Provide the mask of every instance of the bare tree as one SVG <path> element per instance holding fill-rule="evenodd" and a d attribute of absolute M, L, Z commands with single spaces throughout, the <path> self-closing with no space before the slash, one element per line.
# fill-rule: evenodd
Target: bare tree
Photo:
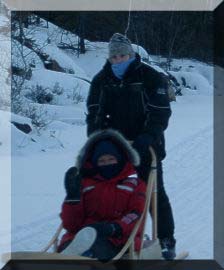
<path fill-rule="evenodd" d="M 85 14 L 81 13 L 80 12 L 78 27 L 78 54 L 78 56 L 80 52 L 80 54 L 84 54 L 86 52 L 85 45 L 84 37 L 85 35 Z"/>

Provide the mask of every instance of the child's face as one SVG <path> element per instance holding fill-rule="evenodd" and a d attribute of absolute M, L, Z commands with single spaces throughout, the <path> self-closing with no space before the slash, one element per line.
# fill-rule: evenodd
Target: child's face
<path fill-rule="evenodd" d="M 118 163 L 117 159 L 113 155 L 105 154 L 107 155 L 103 155 L 98 159 L 97 164 L 98 166 L 102 166 L 116 164 Z"/>

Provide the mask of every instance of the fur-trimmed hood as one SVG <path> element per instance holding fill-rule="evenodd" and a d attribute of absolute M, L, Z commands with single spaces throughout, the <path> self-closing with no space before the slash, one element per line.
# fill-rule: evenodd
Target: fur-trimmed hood
<path fill-rule="evenodd" d="M 120 148 L 123 150 L 124 154 L 126 154 L 128 161 L 134 166 L 138 166 L 140 162 L 140 158 L 137 152 L 123 136 L 119 132 L 112 129 L 106 129 L 108 130 L 98 131 L 94 132 L 88 139 L 84 146 L 81 149 L 77 157 L 76 162 L 76 166 L 78 170 L 82 168 L 92 150 L 94 145 L 98 142 L 102 140 L 109 139 Z"/>

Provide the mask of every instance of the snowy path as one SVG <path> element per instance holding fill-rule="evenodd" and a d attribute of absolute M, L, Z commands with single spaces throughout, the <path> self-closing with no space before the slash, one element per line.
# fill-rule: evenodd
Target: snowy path
<path fill-rule="evenodd" d="M 213 196 L 213 158 L 212 143 L 213 137 L 212 130 L 212 96 L 185 96 L 172 105 L 173 113 L 168 130 L 166 131 L 167 143 L 167 157 L 164 161 L 165 186 L 173 208 L 176 227 L 177 248 L 179 251 L 186 250 L 190 251 L 190 259 L 211 259 L 213 255 Z M 79 126 L 75 125 L 65 131 L 63 138 L 72 142 L 64 149 L 50 149 L 45 152 L 36 152 L 32 153 L 32 149 L 24 148 L 12 157 L 12 250 L 16 251 L 29 250 L 40 250 L 46 245 L 60 223 L 59 214 L 62 201 L 65 195 L 63 185 L 63 178 L 65 170 L 73 164 L 78 151 L 86 139 L 86 129 L 84 125 Z M 4 228 L 0 228 L 1 241 L 0 248 L 9 232 Z M 8 251 L 3 248 L 4 252 Z"/>
<path fill-rule="evenodd" d="M 212 172 L 213 166 L 212 149 L 207 142 L 212 141 L 213 133 L 212 127 L 209 127 L 201 130 L 184 141 L 176 145 L 169 153 L 169 158 L 166 160 L 164 169 L 166 178 L 166 189 L 169 195 L 174 214 L 176 225 L 177 248 L 180 250 L 189 250 L 191 254 L 190 259 L 196 259 L 213 258 L 213 250 L 211 244 L 213 241 L 212 235 L 213 229 L 213 177 Z"/>

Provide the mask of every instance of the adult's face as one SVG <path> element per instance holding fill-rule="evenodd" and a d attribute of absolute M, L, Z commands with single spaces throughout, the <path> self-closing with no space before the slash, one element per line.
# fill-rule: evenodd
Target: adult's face
<path fill-rule="evenodd" d="M 129 55 L 125 55 L 121 54 L 123 55 L 116 55 L 112 57 L 111 58 L 110 60 L 112 64 L 116 64 L 128 61 L 130 58 L 130 56 Z"/>

